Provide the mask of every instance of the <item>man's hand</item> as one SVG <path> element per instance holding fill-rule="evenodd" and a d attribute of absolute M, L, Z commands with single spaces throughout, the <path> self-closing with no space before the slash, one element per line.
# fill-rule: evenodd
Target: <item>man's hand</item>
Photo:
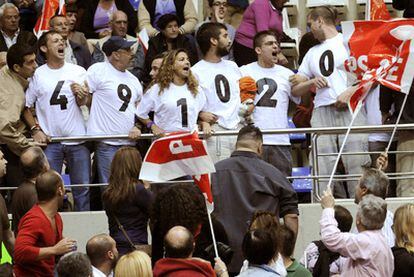
<path fill-rule="evenodd" d="M 215 262 L 214 269 L 215 272 L 218 277 L 224 277 L 229 276 L 228 273 L 227 268 L 224 262 L 219 258 L 215 258 Z"/>
<path fill-rule="evenodd" d="M 358 87 L 357 86 L 353 86 L 347 89 L 338 96 L 335 105 L 336 108 L 346 108 L 348 105 L 348 103 L 352 95 L 354 94 Z"/>
<path fill-rule="evenodd" d="M 65 254 L 74 250 L 76 245 L 76 241 L 72 239 L 66 238 L 64 238 L 58 242 L 55 246 L 53 246 L 55 256 L 56 255 L 61 255 Z"/>
<path fill-rule="evenodd" d="M 277 60 L 278 58 L 277 64 L 280 65 L 284 66 L 288 64 L 289 62 L 288 60 L 282 52 L 281 52 L 277 54 Z"/>
<path fill-rule="evenodd" d="M 128 135 L 129 139 L 133 140 L 137 140 L 141 135 L 141 130 L 135 126 L 130 130 Z"/>
<path fill-rule="evenodd" d="M 314 77 L 316 78 L 312 79 L 313 80 L 313 84 L 317 89 L 321 89 L 327 87 L 328 87 L 328 83 L 326 79 L 323 77 Z"/>
<path fill-rule="evenodd" d="M 218 118 L 217 116 L 209 112 L 200 112 L 199 115 L 199 117 L 202 121 L 207 122 L 211 124 L 213 124 L 217 122 Z"/>
<path fill-rule="evenodd" d="M 154 124 L 151 126 L 151 130 L 153 134 L 157 137 L 161 137 L 165 136 L 165 131 L 158 127 L 158 126 Z"/>
<path fill-rule="evenodd" d="M 87 89 L 87 86 L 81 86 L 80 84 L 76 83 L 72 83 L 70 87 L 71 87 L 71 90 L 74 95 L 81 100 L 86 97 L 88 96 L 89 92 Z"/>
<path fill-rule="evenodd" d="M 101 38 L 111 35 L 112 31 L 111 33 L 111 30 L 105 30 L 99 33 L 99 38 Z"/>
<path fill-rule="evenodd" d="M 211 137 L 212 133 L 211 125 L 209 123 L 205 122 L 201 122 L 201 126 L 203 133 L 205 139 L 206 137 L 206 139 L 210 137 Z"/>
<path fill-rule="evenodd" d="M 34 132 L 32 136 L 34 141 L 40 144 L 41 144 L 45 145 L 51 141 L 50 137 L 48 137 L 42 130 L 38 130 Z"/>
<path fill-rule="evenodd" d="M 323 209 L 328 208 L 333 208 L 335 204 L 335 200 L 333 196 L 330 188 L 328 188 L 325 192 L 324 190 L 321 200 L 321 205 Z"/>
<path fill-rule="evenodd" d="M 301 83 L 308 81 L 308 79 L 306 77 L 299 74 L 296 74 L 289 77 L 289 81 L 293 87 L 294 86 L 295 86 Z"/>
<path fill-rule="evenodd" d="M 387 169 L 388 165 L 388 154 L 384 152 L 380 154 L 376 161 L 376 168 L 380 170 L 385 171 Z"/>

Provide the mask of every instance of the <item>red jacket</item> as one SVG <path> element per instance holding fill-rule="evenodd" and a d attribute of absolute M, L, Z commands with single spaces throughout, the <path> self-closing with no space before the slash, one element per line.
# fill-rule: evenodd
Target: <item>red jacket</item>
<path fill-rule="evenodd" d="M 163 258 L 156 263 L 153 271 L 154 277 L 160 277 L 164 276 L 175 277 L 185 277 L 189 276 L 196 277 L 212 276 L 216 276 L 216 275 L 210 263 L 206 261 L 202 261 L 201 259 L 193 258 L 188 259 L 170 258 Z"/>
<path fill-rule="evenodd" d="M 17 277 L 24 277 L 28 276 L 33 277 L 46 277 L 53 276 L 55 264 L 55 256 L 39 261 L 36 260 L 40 252 L 40 248 L 53 246 L 62 239 L 62 233 L 63 225 L 61 217 L 58 213 L 55 216 L 57 234 L 54 233 L 50 222 L 47 217 L 38 205 L 34 205 L 20 221 L 18 228 L 18 232 L 15 244 L 14 255 L 14 270 Z"/>

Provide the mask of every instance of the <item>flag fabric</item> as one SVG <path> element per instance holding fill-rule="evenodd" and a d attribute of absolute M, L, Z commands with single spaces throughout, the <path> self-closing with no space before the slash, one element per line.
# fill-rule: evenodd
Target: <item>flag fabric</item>
<path fill-rule="evenodd" d="M 199 139 L 197 132 L 187 133 L 180 133 L 173 133 L 167 136 L 160 138 L 153 142 L 146 155 L 143 162 L 139 178 L 143 180 L 158 182 L 168 181 L 185 176 L 194 176 L 195 183 L 199 186 L 201 191 L 205 194 L 207 200 L 211 203 L 213 202 L 210 183 L 209 173 L 215 172 L 215 168 L 213 162 L 208 154 L 205 140 Z"/>
<path fill-rule="evenodd" d="M 359 85 L 351 99 L 349 104 L 351 111 L 354 111 L 359 101 L 363 100 L 369 90 L 374 84 L 378 83 L 400 92 L 408 93 L 414 78 L 414 68 L 412 65 L 414 62 L 414 20 L 404 19 L 405 20 L 383 21 L 365 21 L 343 22 L 342 27 L 344 35 L 344 42 L 350 53 L 350 57 L 345 63 L 345 70 L 361 81 Z"/>
<path fill-rule="evenodd" d="M 49 29 L 49 24 L 50 18 L 57 14 L 65 14 L 65 0 L 44 0 L 41 15 L 39 16 L 33 31 L 36 36 L 40 37 L 44 31 L 48 31 Z"/>
<path fill-rule="evenodd" d="M 367 5 L 366 20 L 390 20 L 391 18 L 390 14 L 388 10 L 384 1 L 385 0 L 367 0 Z"/>

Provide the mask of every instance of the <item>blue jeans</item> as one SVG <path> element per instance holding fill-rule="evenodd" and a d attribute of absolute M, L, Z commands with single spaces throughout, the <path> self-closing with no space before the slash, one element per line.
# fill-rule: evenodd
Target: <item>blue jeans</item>
<path fill-rule="evenodd" d="M 90 151 L 84 144 L 76 145 L 64 145 L 60 143 L 49 143 L 44 152 L 49 162 L 51 168 L 61 174 L 64 159 L 66 161 L 69 169 L 69 173 L 71 184 L 90 184 L 91 163 L 90 162 Z M 78 211 L 90 211 L 89 187 L 77 187 L 71 189 L 75 200 L 75 209 Z"/>
<path fill-rule="evenodd" d="M 95 152 L 95 156 L 97 168 L 97 172 L 99 181 L 99 183 L 108 183 L 110 172 L 111 163 L 114 156 L 117 150 L 123 146 L 124 145 L 113 145 L 107 144 L 103 142 L 99 142 L 97 145 Z"/>

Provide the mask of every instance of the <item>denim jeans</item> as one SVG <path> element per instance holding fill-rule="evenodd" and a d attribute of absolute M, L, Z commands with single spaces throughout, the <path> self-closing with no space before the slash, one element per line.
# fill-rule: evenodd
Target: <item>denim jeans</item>
<path fill-rule="evenodd" d="M 90 184 L 91 165 L 90 160 L 90 151 L 84 144 L 76 145 L 64 145 L 60 143 L 49 143 L 45 150 L 45 153 L 51 168 L 61 174 L 64 159 L 66 160 L 70 178 L 72 184 Z M 89 187 L 77 187 L 71 189 L 75 200 L 75 209 L 78 211 L 90 211 Z"/>
<path fill-rule="evenodd" d="M 95 153 L 95 157 L 96 161 L 98 178 L 99 179 L 99 183 L 108 183 L 110 172 L 111 163 L 114 156 L 117 150 L 123 146 L 124 145 L 111 145 L 103 142 L 99 142 L 97 145 Z"/>

